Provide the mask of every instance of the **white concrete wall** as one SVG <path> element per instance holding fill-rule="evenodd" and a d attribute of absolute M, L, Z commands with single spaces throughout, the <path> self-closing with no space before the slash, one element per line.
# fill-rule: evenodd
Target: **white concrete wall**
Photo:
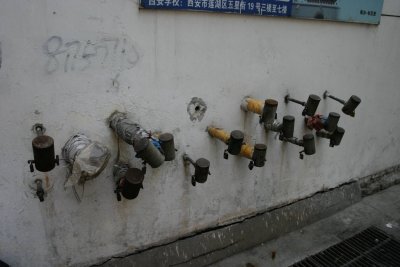
<path fill-rule="evenodd" d="M 138 10 L 137 0 L 51 0 L 0 0 L 0 39 L 2 55 L 0 74 L 0 258 L 14 266 L 60 266 L 93 263 L 117 254 L 126 253 L 167 241 L 200 229 L 224 223 L 232 219 L 304 197 L 324 188 L 334 187 L 351 179 L 367 175 L 399 163 L 400 139 L 400 18 L 384 16 L 379 26 L 217 14 Z M 363 99 L 355 118 L 342 115 L 340 123 L 347 131 L 340 147 L 330 148 L 326 139 L 317 140 L 317 155 L 298 160 L 299 147 L 279 142 L 273 134 L 265 135 L 254 114 L 245 115 L 239 108 L 242 98 L 247 95 L 259 98 L 274 98 L 280 101 L 278 109 L 279 117 L 288 114 L 296 115 L 295 135 L 302 136 L 305 131 L 298 104 L 283 104 L 283 96 L 289 91 L 293 97 L 305 100 L 310 92 L 321 95 L 325 89 L 344 99 L 355 93 Z M 54 137 L 58 154 L 68 137 L 77 132 L 83 132 L 93 139 L 103 142 L 112 149 L 113 155 L 107 168 L 99 178 L 86 183 L 82 204 L 77 202 L 71 190 L 64 191 L 65 167 L 58 167 L 48 174 L 55 186 L 42 204 L 33 195 L 26 182 L 32 177 L 26 161 L 32 158 L 31 141 L 34 135 L 30 128 L 37 122 L 44 123 L 50 136 Z M 136 200 L 116 202 L 110 168 L 116 156 L 116 138 L 104 121 L 116 109 L 128 112 L 130 117 L 147 128 L 173 132 L 179 150 L 177 159 L 154 170 L 149 169 L 144 182 L 144 189 Z M 210 123 L 230 130 L 243 129 L 251 140 L 268 144 L 267 165 L 263 168 L 247 169 L 248 160 L 234 157 L 224 161 L 222 143 L 209 138 L 204 129 Z M 211 162 L 211 175 L 207 183 L 192 188 L 180 157 L 184 151 L 195 157 L 207 157 Z M 186 110 L 191 97 L 201 97 L 208 107 L 202 122 L 191 122 Z M 103 49 L 98 49 L 99 57 L 82 58 L 83 48 L 90 41 L 108 45 L 110 52 L 102 64 Z M 70 57 L 65 64 L 67 52 L 57 55 L 58 66 L 43 46 L 53 36 L 59 36 L 50 40 L 48 52 L 55 52 L 61 37 L 64 50 L 69 45 Z M 320 112 L 340 111 L 341 106 L 331 99 L 320 103 Z M 396 0 L 385 1 L 385 12 L 400 15 Z M 139 166 L 139 162 L 133 159 L 133 149 L 123 145 L 123 156 L 132 158 L 132 164 Z M 119 40 L 117 51 L 113 50 L 113 40 Z M 74 59 L 76 44 L 82 46 Z M 121 52 L 124 38 L 126 42 L 125 54 Z M 388 4 L 398 9 L 388 10 Z"/>

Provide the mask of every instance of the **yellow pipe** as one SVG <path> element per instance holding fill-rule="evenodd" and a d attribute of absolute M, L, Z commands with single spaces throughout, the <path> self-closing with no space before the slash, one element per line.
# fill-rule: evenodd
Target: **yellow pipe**
<path fill-rule="evenodd" d="M 210 135 L 211 136 L 218 139 L 222 141 L 226 144 L 228 144 L 230 136 L 231 135 L 224 130 L 220 128 L 210 127 L 208 127 L 207 130 Z M 242 144 L 240 153 L 239 154 L 240 156 L 245 157 L 249 159 L 252 159 L 253 151 L 254 151 L 254 147 L 250 145 L 246 144 Z"/>
<path fill-rule="evenodd" d="M 264 106 L 264 102 L 265 101 L 251 98 L 246 98 L 247 106 L 247 110 L 257 114 L 262 115 Z"/>
<path fill-rule="evenodd" d="M 241 150 L 239 155 L 243 157 L 245 157 L 249 159 L 252 159 L 253 151 L 254 151 L 254 147 L 250 145 L 246 144 L 244 144 L 241 146 Z"/>
<path fill-rule="evenodd" d="M 210 135 L 211 136 L 220 140 L 226 144 L 228 143 L 230 136 L 231 135 L 224 130 L 220 128 L 211 127 L 207 127 L 207 130 Z"/>

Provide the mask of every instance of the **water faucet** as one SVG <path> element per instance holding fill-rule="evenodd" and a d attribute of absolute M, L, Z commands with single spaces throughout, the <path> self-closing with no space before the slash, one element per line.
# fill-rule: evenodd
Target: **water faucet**
<path fill-rule="evenodd" d="M 343 104 L 342 111 L 344 113 L 347 115 L 354 117 L 355 115 L 355 110 L 360 103 L 361 103 L 361 99 L 357 96 L 356 95 L 352 95 L 348 100 L 349 101 L 345 101 L 332 95 L 327 91 L 325 91 L 323 95 L 324 100 L 325 99 L 328 97 L 342 104 Z"/>
<path fill-rule="evenodd" d="M 241 156 L 247 158 L 251 160 L 248 167 L 251 171 L 254 167 L 262 167 L 265 165 L 267 148 L 266 144 L 256 144 L 254 147 L 245 143 L 244 140 L 244 133 L 238 130 L 233 131 L 229 134 L 224 130 L 220 128 L 209 126 L 207 130 L 210 136 L 220 140 L 229 146 L 224 152 L 224 158 L 228 160 L 228 154 Z"/>
<path fill-rule="evenodd" d="M 210 163 L 207 159 L 203 158 L 200 158 L 195 161 L 193 160 L 185 153 L 183 156 L 184 163 L 188 163 L 194 166 L 195 170 L 195 174 L 191 176 L 191 182 L 194 187 L 197 183 L 204 183 L 207 181 L 208 175 L 211 175 L 210 170 L 209 172 Z"/>

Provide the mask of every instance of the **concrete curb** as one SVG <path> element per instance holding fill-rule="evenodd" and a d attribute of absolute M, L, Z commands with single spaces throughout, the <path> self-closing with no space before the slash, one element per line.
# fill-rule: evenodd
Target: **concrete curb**
<path fill-rule="evenodd" d="M 167 244 L 152 248 L 123 257 L 113 258 L 99 266 L 138 266 L 142 267 L 149 266 L 205 266 L 232 255 L 255 246 L 261 243 L 298 229 L 331 215 L 357 202 L 361 199 L 361 193 L 359 185 L 356 181 L 330 190 L 325 192 L 317 193 L 312 196 L 294 203 L 268 211 L 218 229 L 214 229 Z"/>

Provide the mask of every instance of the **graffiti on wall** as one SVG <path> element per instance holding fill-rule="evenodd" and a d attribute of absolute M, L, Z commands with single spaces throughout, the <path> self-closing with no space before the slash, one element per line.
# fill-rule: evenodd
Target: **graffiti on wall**
<path fill-rule="evenodd" d="M 139 54 L 132 41 L 131 41 L 126 37 L 105 37 L 95 41 L 89 40 L 84 41 L 78 40 L 71 40 L 65 41 L 61 36 L 51 36 L 43 45 L 43 51 L 48 58 L 45 67 L 47 73 L 66 72 L 83 71 L 92 68 L 115 68 L 121 70 L 133 68 L 139 60 Z"/>

